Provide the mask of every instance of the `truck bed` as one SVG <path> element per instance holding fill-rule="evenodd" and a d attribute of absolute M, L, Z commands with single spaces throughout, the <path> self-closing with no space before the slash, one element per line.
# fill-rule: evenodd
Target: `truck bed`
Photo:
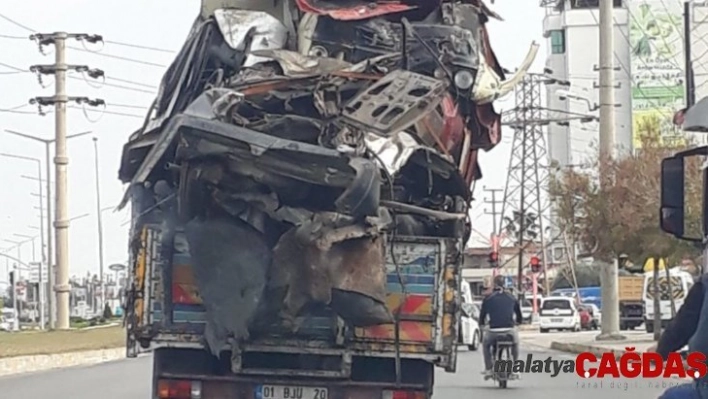
<path fill-rule="evenodd" d="M 265 370 L 261 364 L 245 370 L 255 364 L 251 360 L 257 358 L 265 359 L 280 354 L 308 354 L 332 358 L 339 366 L 332 370 L 315 372 L 319 376 L 346 377 L 357 357 L 416 359 L 424 360 L 451 371 L 455 370 L 457 326 L 460 277 L 459 267 L 457 262 L 459 243 L 455 239 L 428 237 L 396 237 L 387 254 L 387 307 L 399 318 L 397 339 L 396 323 L 362 328 L 350 328 L 331 312 L 326 310 L 308 315 L 297 333 L 288 333 L 275 326 L 264 334 L 256 335 L 241 347 L 239 355 L 232 354 L 232 370 L 244 373 L 275 374 L 292 373 L 293 370 Z M 192 349 L 203 349 L 202 334 L 205 323 L 205 314 L 188 254 L 177 251 L 157 225 L 146 225 L 141 235 L 139 255 L 135 262 L 133 295 L 136 299 L 129 309 L 129 355 L 133 356 L 142 351 L 166 347 Z"/>

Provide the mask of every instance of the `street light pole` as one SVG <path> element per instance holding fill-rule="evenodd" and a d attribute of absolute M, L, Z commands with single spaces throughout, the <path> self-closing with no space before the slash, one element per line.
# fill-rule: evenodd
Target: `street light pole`
<path fill-rule="evenodd" d="M 51 208 L 52 197 L 51 182 L 51 162 L 50 145 L 55 142 L 55 138 L 51 139 L 43 139 L 33 135 L 6 129 L 5 132 L 11 134 L 45 144 L 46 187 L 46 206 L 47 216 L 46 220 L 47 234 L 47 254 L 48 274 L 47 295 L 49 306 L 49 321 L 50 329 L 55 329 L 56 325 L 56 302 L 54 294 L 55 274 L 55 266 L 56 258 L 53 250 L 52 231 L 53 226 Z M 94 133 L 91 131 L 86 131 L 66 136 L 67 140 Z"/>
<path fill-rule="evenodd" d="M 102 213 L 100 191 L 99 160 L 98 145 L 97 143 L 98 137 L 93 137 L 95 160 L 95 179 L 96 191 L 97 213 L 98 242 L 99 256 L 99 273 L 101 293 L 101 312 L 105 306 L 106 295 L 105 291 L 106 287 L 104 277 L 104 257 L 103 240 L 102 217 Z"/>

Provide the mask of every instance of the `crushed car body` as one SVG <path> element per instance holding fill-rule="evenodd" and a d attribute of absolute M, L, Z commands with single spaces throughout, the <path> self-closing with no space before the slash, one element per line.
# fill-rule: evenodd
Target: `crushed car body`
<path fill-rule="evenodd" d="M 136 237 L 144 224 L 161 223 L 166 230 L 179 230 L 194 265 L 197 283 L 206 311 L 206 341 L 214 356 L 230 341 L 235 345 L 275 329 L 298 333 L 305 313 L 313 306 L 327 306 L 349 326 L 364 327 L 394 322 L 395 317 L 386 304 L 386 259 L 390 241 L 397 236 L 451 237 L 463 245 L 469 237 L 468 209 L 471 199 L 470 184 L 481 177 L 477 152 L 490 150 L 501 140 L 501 120 L 491 103 L 512 90 L 529 68 L 539 47 L 534 43 L 519 70 L 508 79 L 492 51 L 485 26 L 490 18 L 501 19 L 478 0 L 456 2 L 434 1 L 338 1 L 334 0 L 256 1 L 207 1 L 184 46 L 162 80 L 160 90 L 143 127 L 131 136 L 123 151 L 120 179 L 129 185 L 122 206 L 130 202 L 134 213 L 133 233 Z"/>

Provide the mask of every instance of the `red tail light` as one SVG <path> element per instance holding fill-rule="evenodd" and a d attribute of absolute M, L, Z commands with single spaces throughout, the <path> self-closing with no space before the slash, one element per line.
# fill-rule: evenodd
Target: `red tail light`
<path fill-rule="evenodd" d="M 397 390 L 395 391 L 383 391 L 382 399 L 427 399 L 427 394 L 423 392 L 415 391 L 405 391 Z"/>
<path fill-rule="evenodd" d="M 158 397 L 161 399 L 201 399 L 202 395 L 201 390 L 202 386 L 200 381 L 181 380 L 158 380 Z"/>

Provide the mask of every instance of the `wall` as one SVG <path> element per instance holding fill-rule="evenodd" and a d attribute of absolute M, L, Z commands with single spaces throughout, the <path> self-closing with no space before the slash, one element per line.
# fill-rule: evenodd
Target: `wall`
<path fill-rule="evenodd" d="M 589 110 L 588 103 L 571 99 L 561 101 L 555 91 L 561 89 L 568 90 L 574 94 L 588 99 L 591 105 L 599 104 L 599 77 L 597 69 L 599 65 L 599 34 L 597 10 L 570 10 L 561 12 L 549 13 L 544 20 L 544 35 L 548 37 L 550 49 L 550 30 L 565 29 L 565 54 L 548 54 L 546 65 L 551 69 L 555 78 L 571 82 L 571 88 L 550 84 L 547 89 L 547 108 L 574 113 L 598 116 L 598 112 Z M 632 141 L 631 96 L 629 50 L 627 21 L 628 17 L 625 9 L 615 9 L 615 64 L 620 70 L 615 72 L 615 80 L 620 86 L 615 92 L 615 102 L 621 105 L 616 110 L 616 145 L 626 149 L 631 149 Z M 556 161 L 562 166 L 582 163 L 596 153 L 592 143 L 599 139 L 598 124 L 594 122 L 584 124 L 574 121 L 567 127 L 553 124 L 549 126 L 549 150 L 551 159 Z"/>

